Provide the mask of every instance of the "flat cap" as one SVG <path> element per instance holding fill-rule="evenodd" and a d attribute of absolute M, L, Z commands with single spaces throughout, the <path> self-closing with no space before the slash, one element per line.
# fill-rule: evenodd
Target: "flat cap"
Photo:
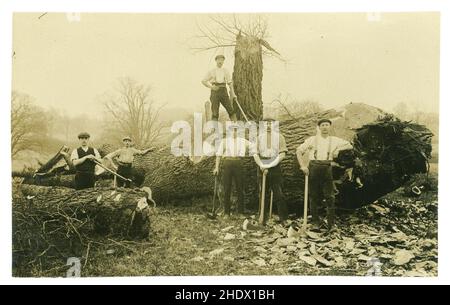
<path fill-rule="evenodd" d="M 318 121 L 317 125 L 320 126 L 321 124 L 326 122 L 330 124 L 331 126 L 332 122 L 330 119 L 323 118 L 323 119 L 318 120 Z"/>
<path fill-rule="evenodd" d="M 122 141 L 129 140 L 127 141 L 132 141 L 131 137 L 127 136 L 126 136 L 122 138 Z"/>
<path fill-rule="evenodd" d="M 276 120 L 273 116 L 269 115 L 265 115 L 263 118 L 263 121 L 276 121 Z"/>
<path fill-rule="evenodd" d="M 78 134 L 78 138 L 90 138 L 90 137 L 89 133 L 85 132 L 82 132 Z"/>
<path fill-rule="evenodd" d="M 215 55 L 215 60 L 219 59 L 220 58 L 226 59 L 225 58 L 225 56 L 221 54 L 220 54 L 216 56 Z"/>

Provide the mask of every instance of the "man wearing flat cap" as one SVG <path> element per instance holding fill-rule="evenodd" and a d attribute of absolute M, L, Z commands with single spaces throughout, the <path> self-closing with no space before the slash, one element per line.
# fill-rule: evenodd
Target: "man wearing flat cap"
<path fill-rule="evenodd" d="M 89 188 L 94 187 L 95 181 L 95 164 L 94 160 L 100 161 L 101 157 L 97 149 L 89 146 L 89 142 L 90 136 L 87 132 L 81 132 L 78 136 L 80 143 L 80 147 L 73 150 L 70 158 L 76 171 L 74 183 L 77 190 Z"/>
<path fill-rule="evenodd" d="M 280 223 L 284 224 L 288 217 L 288 211 L 282 189 L 283 180 L 281 166 L 281 162 L 285 157 L 288 151 L 284 136 L 279 132 L 279 127 L 274 118 L 267 116 L 263 119 L 264 124 L 264 128 L 260 128 L 256 147 L 258 152 L 254 156 L 255 161 L 259 168 L 258 173 L 258 181 L 261 181 L 261 177 L 264 172 L 267 171 L 267 190 L 271 190 L 274 196 L 274 200 L 276 204 Z M 264 211 L 266 212 L 263 216 L 263 223 L 266 222 L 269 211 L 269 200 L 265 200 L 265 206 Z M 268 195 L 269 191 L 264 193 Z"/>
<path fill-rule="evenodd" d="M 222 180 L 224 192 L 224 218 L 228 218 L 231 214 L 231 202 L 232 182 L 234 181 L 237 193 L 237 213 L 244 214 L 244 158 L 251 155 L 251 153 L 254 149 L 252 144 L 244 137 L 244 127 L 236 123 L 228 121 L 226 136 L 221 141 L 216 152 L 216 158 L 215 167 L 213 171 L 213 175 L 217 175 L 222 174 Z"/>
<path fill-rule="evenodd" d="M 331 120 L 325 118 L 318 121 L 318 131 L 316 135 L 309 138 L 297 148 L 297 158 L 301 168 L 305 176 L 309 176 L 309 186 L 310 202 L 312 221 L 314 225 L 320 226 L 320 222 L 318 213 L 320 204 L 325 200 L 327 211 L 327 224 L 329 230 L 333 230 L 335 223 L 335 199 L 332 172 L 332 161 L 338 154 L 342 150 L 352 149 L 352 145 L 346 140 L 330 135 L 330 131 L 332 123 Z"/>
<path fill-rule="evenodd" d="M 212 120 L 217 121 L 219 117 L 219 113 L 220 103 L 225 108 L 229 116 L 230 120 L 235 121 L 237 120 L 235 111 L 229 97 L 227 90 L 227 84 L 230 90 L 231 101 L 235 98 L 235 95 L 231 77 L 229 71 L 225 68 L 223 66 L 225 59 L 225 55 L 217 55 L 215 58 L 216 63 L 216 67 L 208 72 L 202 81 L 203 85 L 211 89 L 211 93 L 210 98 L 211 104 Z"/>
<path fill-rule="evenodd" d="M 125 146 L 109 154 L 104 157 L 112 161 L 115 159 L 118 164 L 117 173 L 125 178 L 130 179 L 132 178 L 132 164 L 134 160 L 134 155 L 143 155 L 155 149 L 151 148 L 144 150 L 139 150 L 133 147 L 131 137 L 126 136 L 121 140 Z M 117 186 L 122 187 L 131 187 L 130 181 L 118 178 L 117 182 Z"/>

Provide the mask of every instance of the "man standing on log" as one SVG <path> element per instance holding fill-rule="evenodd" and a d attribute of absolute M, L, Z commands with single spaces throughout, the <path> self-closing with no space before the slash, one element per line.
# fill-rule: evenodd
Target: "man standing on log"
<path fill-rule="evenodd" d="M 309 177 L 309 192 L 312 221 L 315 226 L 320 226 L 320 222 L 318 212 L 320 203 L 325 199 L 327 211 L 327 224 L 329 230 L 333 230 L 335 225 L 335 200 L 332 170 L 332 159 L 337 156 L 341 150 L 353 149 L 352 145 L 346 140 L 330 135 L 330 131 L 332 122 L 328 119 L 322 119 L 318 121 L 319 131 L 317 135 L 309 138 L 297 148 L 297 158 L 302 170 L 305 175 Z"/>
<path fill-rule="evenodd" d="M 88 146 L 90 135 L 86 132 L 81 132 L 78 136 L 81 146 L 78 148 L 73 150 L 70 158 L 72 162 L 76 172 L 75 177 L 75 187 L 77 190 L 89 188 L 94 187 L 95 181 L 95 164 L 94 160 L 100 161 L 101 157 L 97 149 Z"/>
<path fill-rule="evenodd" d="M 267 176 L 267 183 L 268 187 L 265 193 L 269 194 L 268 190 L 272 190 L 277 207 L 279 219 L 282 224 L 287 220 L 288 214 L 287 207 L 282 190 L 282 172 L 280 164 L 285 157 L 288 150 L 284 136 L 280 133 L 278 128 L 273 130 L 274 119 L 267 116 L 264 120 L 267 127 L 266 132 L 260 132 L 257 139 L 257 152 L 254 156 L 255 161 L 259 168 L 258 175 L 258 181 L 261 181 L 261 176 L 264 171 L 268 171 Z M 265 199 L 265 206 L 264 211 L 268 212 L 263 214 L 263 223 L 266 222 L 269 210 L 268 206 L 270 201 Z M 279 141 L 276 143 L 271 141 Z"/>
<path fill-rule="evenodd" d="M 133 147 L 132 146 L 132 139 L 127 136 L 122 139 L 123 145 L 125 146 L 109 154 L 105 157 L 111 161 L 116 157 L 118 165 L 117 173 L 123 177 L 131 180 L 132 176 L 132 164 L 134 160 L 134 155 L 144 155 L 155 149 L 153 148 L 149 148 L 145 150 L 139 150 Z M 131 185 L 130 181 L 118 178 L 117 186 L 129 188 Z"/>
<path fill-rule="evenodd" d="M 227 90 L 227 85 L 229 86 L 230 90 L 231 101 L 235 99 L 235 95 L 232 81 L 231 76 L 227 69 L 223 67 L 225 59 L 225 55 L 217 55 L 215 58 L 216 63 L 216 67 L 208 72 L 204 79 L 202 80 L 202 84 L 206 87 L 211 89 L 211 93 L 210 98 L 211 104 L 212 120 L 217 121 L 219 117 L 219 113 L 220 103 L 225 108 L 229 116 L 230 120 L 235 121 L 237 120 L 236 114 L 232 104 L 229 97 Z"/>
<path fill-rule="evenodd" d="M 215 176 L 219 174 L 221 161 L 223 161 L 222 166 L 222 179 L 224 190 L 224 218 L 230 217 L 231 203 L 230 203 L 232 187 L 232 181 L 234 180 L 238 198 L 237 203 L 237 213 L 244 214 L 244 191 L 243 178 L 244 174 L 243 167 L 244 165 L 243 160 L 249 150 L 250 152 L 250 142 L 239 134 L 239 125 L 233 122 L 228 128 L 226 136 L 220 143 L 216 155 L 215 167 L 213 173 Z"/>

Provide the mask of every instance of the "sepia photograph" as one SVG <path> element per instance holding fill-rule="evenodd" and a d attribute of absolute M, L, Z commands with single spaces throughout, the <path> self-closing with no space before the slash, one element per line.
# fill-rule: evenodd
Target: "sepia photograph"
<path fill-rule="evenodd" d="M 422 278 L 438 278 L 438 190 L 440 71 L 440 11 L 405 12 L 163 13 L 137 12 L 14 12 L 12 16 L 12 77 L 11 92 L 12 274 L 14 278 L 197 276 L 312 276 Z"/>

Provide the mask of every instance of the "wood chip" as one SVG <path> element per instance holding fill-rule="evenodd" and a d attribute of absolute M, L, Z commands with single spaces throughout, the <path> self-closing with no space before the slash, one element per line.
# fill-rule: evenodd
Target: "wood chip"
<path fill-rule="evenodd" d="M 400 250 L 396 251 L 392 260 L 393 264 L 398 265 L 396 266 L 404 265 L 408 263 L 415 257 L 414 254 L 410 251 L 402 249 L 403 250 Z"/>
<path fill-rule="evenodd" d="M 299 256 L 299 259 L 303 261 L 309 265 L 311 266 L 315 266 L 317 262 L 315 258 L 308 256 Z"/>

